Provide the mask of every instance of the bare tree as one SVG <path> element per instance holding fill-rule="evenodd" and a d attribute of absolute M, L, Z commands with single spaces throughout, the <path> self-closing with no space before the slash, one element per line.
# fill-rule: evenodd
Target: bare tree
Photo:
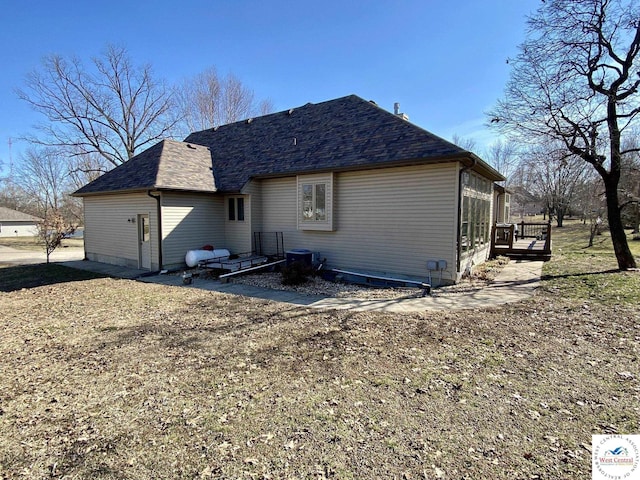
<path fill-rule="evenodd" d="M 634 135 L 626 138 L 623 145 L 623 150 L 631 153 L 624 154 L 622 160 L 622 171 L 620 189 L 621 205 L 624 222 L 633 225 L 634 240 L 640 239 L 640 148 L 640 132 L 636 131 Z"/>
<path fill-rule="evenodd" d="M 586 178 L 581 184 L 577 185 L 576 191 L 574 196 L 575 200 L 573 203 L 580 215 L 580 217 L 584 224 L 589 223 L 590 229 L 590 233 L 588 247 L 592 247 L 595 236 L 600 235 L 603 227 L 605 213 L 606 209 L 606 201 L 604 197 L 604 188 L 601 177 L 591 169 L 589 173 L 585 172 Z"/>
<path fill-rule="evenodd" d="M 16 184 L 13 178 L 9 177 L 3 181 L 0 190 L 0 205 L 11 209 L 35 215 L 38 209 L 35 203 L 28 193 L 23 190 L 20 186 Z"/>
<path fill-rule="evenodd" d="M 471 138 L 465 137 L 467 138 L 461 136 L 457 134 L 453 134 L 452 139 L 452 143 L 468 151 L 473 151 L 477 146 L 475 141 Z"/>
<path fill-rule="evenodd" d="M 256 105 L 254 92 L 242 83 L 238 78 L 231 74 L 220 78 L 215 68 L 210 68 L 183 83 L 176 91 L 176 97 L 182 120 L 182 128 L 185 135 L 191 132 L 208 129 L 254 116 L 270 113 L 273 109 L 271 102 L 267 100 L 263 100 Z"/>
<path fill-rule="evenodd" d="M 518 150 L 518 146 L 515 142 L 506 140 L 498 140 L 490 145 L 485 155 L 487 160 L 492 164 L 494 168 L 500 172 L 506 179 L 505 184 L 508 187 L 513 181 L 520 162 L 520 154 Z"/>
<path fill-rule="evenodd" d="M 73 212 L 65 210 L 65 197 L 69 189 L 67 165 L 60 159 L 60 152 L 50 148 L 40 149 L 30 148 L 24 154 L 16 175 L 16 181 L 22 190 L 28 194 L 35 202 L 37 207 L 37 215 L 44 220 L 38 224 L 38 235 L 44 246 L 48 264 L 50 255 L 61 243 L 64 237 L 74 232 L 80 219 L 73 218 Z"/>
<path fill-rule="evenodd" d="M 102 156 L 94 152 L 90 153 L 79 153 L 67 158 L 69 173 L 69 179 L 74 189 L 78 189 L 96 179 L 106 171 L 109 170 L 109 165 Z"/>
<path fill-rule="evenodd" d="M 512 69 L 504 97 L 490 113 L 491 124 L 500 126 L 506 131 L 520 136 L 521 140 L 551 137 L 563 142 L 567 150 L 594 168 L 603 179 L 607 204 L 607 212 L 612 241 L 619 269 L 636 268 L 636 261 L 629 248 L 623 225 L 618 190 L 622 168 L 623 149 L 621 139 L 630 131 L 640 112 L 638 89 L 640 85 L 640 64 L 636 61 L 640 48 L 640 4 L 634 0 L 547 0 L 529 20 L 528 37 L 521 46 L 519 56 L 511 61 Z"/>
<path fill-rule="evenodd" d="M 523 164 L 529 190 L 544 200 L 551 221 L 554 216 L 558 227 L 562 227 L 566 215 L 570 212 L 578 190 L 585 180 L 585 171 L 582 160 L 574 155 L 567 155 L 561 145 L 550 142 L 529 148 L 526 154 L 526 159 Z"/>
<path fill-rule="evenodd" d="M 257 112 L 260 116 L 269 114 L 273 112 L 274 111 L 274 107 L 273 102 L 269 99 L 264 99 L 259 102 L 258 106 L 258 110 Z"/>
<path fill-rule="evenodd" d="M 164 85 L 154 79 L 150 66 L 135 67 L 124 48 L 109 46 L 101 57 L 94 58 L 89 68 L 77 58 L 67 59 L 57 55 L 48 56 L 43 61 L 42 67 L 27 76 L 25 90 L 18 90 L 18 96 L 47 118 L 47 122 L 39 125 L 40 135 L 30 139 L 33 143 L 65 148 L 71 156 L 97 153 L 112 167 L 125 162 L 140 150 L 170 135 L 177 121 L 170 92 Z"/>

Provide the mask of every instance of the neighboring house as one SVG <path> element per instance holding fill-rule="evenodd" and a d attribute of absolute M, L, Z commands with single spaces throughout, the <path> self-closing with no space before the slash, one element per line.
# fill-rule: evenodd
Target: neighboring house
<path fill-rule="evenodd" d="M 527 216 L 534 216 L 543 213 L 545 207 L 543 200 L 526 189 L 525 187 L 516 185 L 517 186 L 510 186 L 510 190 L 512 191 L 512 206 L 511 211 L 512 217 L 516 217 L 522 219 Z"/>
<path fill-rule="evenodd" d="M 43 221 L 42 219 L 28 214 L 4 207 L 0 207 L 0 237 L 36 236 L 38 233 L 37 224 Z"/>
<path fill-rule="evenodd" d="M 487 258 L 493 212 L 493 182 L 505 179 L 495 170 L 472 153 L 454 145 L 361 98 L 353 95 L 192 133 L 183 142 L 163 141 L 73 193 L 85 199 L 85 250 L 87 259 L 154 270 L 183 266 L 186 252 L 208 244 L 237 253 L 253 251 L 254 232 L 283 232 L 285 249 L 309 249 L 326 258 L 328 267 L 380 273 L 419 279 L 426 278 L 428 260 L 446 260 L 443 280 L 454 283 L 465 270 Z"/>

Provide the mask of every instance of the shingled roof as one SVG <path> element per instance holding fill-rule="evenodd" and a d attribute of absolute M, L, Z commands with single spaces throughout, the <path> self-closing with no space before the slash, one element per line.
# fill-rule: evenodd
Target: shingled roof
<path fill-rule="evenodd" d="M 352 95 L 316 104 L 309 103 L 301 107 L 238 122 L 190 134 L 183 142 L 164 141 L 154 146 L 74 193 L 79 196 L 95 193 L 148 189 L 171 189 L 195 191 L 237 193 L 253 177 L 277 176 L 329 171 L 340 171 L 469 159 L 469 163 L 492 180 L 504 180 L 500 174 L 473 154 L 355 95 Z"/>
<path fill-rule="evenodd" d="M 32 222 L 36 223 L 42 221 L 42 219 L 38 217 L 25 213 L 5 207 L 0 207 L 0 222 Z"/>
<path fill-rule="evenodd" d="M 163 140 L 114 169 L 104 174 L 95 180 L 76 191 L 73 195 L 81 196 L 99 193 L 135 191 L 152 189 L 181 190 L 200 192 L 213 192 L 217 190 L 212 171 L 211 156 L 208 147 L 170 140 Z"/>
<path fill-rule="evenodd" d="M 316 104 L 307 104 L 301 107 L 193 133 L 184 141 L 208 146 L 211 152 L 215 178 L 220 191 L 238 192 L 251 177 L 374 168 L 394 165 L 424 163 L 473 157 L 486 168 L 488 174 L 498 180 L 502 179 L 501 175 L 469 152 L 355 95 L 344 97 Z"/>

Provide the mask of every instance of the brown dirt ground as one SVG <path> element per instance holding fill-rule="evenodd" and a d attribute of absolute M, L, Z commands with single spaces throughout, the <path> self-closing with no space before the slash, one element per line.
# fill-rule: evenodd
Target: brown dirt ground
<path fill-rule="evenodd" d="M 396 315 L 366 312 L 322 311 L 250 298 L 115 279 L 97 279 L 43 286 L 0 294 L 0 478 L 129 478 L 251 478 L 558 479 L 590 479 L 591 464 L 590 443 L 594 433 L 637 433 L 640 416 L 639 350 L 640 318 L 637 304 L 606 305 L 597 301 L 571 299 L 544 289 L 527 302 L 483 310 Z"/>

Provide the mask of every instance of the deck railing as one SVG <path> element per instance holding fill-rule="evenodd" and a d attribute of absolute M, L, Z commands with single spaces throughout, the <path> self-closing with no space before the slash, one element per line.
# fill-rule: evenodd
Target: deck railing
<path fill-rule="evenodd" d="M 492 229 L 491 242 L 491 257 L 493 258 L 499 255 L 529 257 L 541 257 L 550 258 L 551 254 L 551 223 L 531 223 L 521 222 L 517 224 L 494 224 Z M 533 242 L 527 242 L 526 239 L 533 239 Z"/>
<path fill-rule="evenodd" d="M 534 238 L 538 240 L 542 240 L 547 238 L 551 229 L 550 223 L 528 223 L 522 222 L 517 225 L 516 236 L 516 240 L 519 238 Z"/>

